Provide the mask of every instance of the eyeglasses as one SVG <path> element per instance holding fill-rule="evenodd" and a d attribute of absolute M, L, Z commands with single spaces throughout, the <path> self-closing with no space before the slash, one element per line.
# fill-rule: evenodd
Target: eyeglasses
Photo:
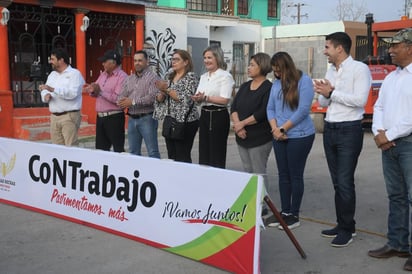
<path fill-rule="evenodd" d="M 178 62 L 182 60 L 181 58 L 172 58 L 171 61 L 174 62 Z"/>

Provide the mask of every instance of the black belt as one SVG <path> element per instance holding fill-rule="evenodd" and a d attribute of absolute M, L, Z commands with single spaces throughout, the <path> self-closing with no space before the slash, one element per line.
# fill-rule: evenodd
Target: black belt
<path fill-rule="evenodd" d="M 227 107 L 225 106 L 207 105 L 209 106 L 203 106 L 202 109 L 204 111 L 211 112 L 216 111 L 220 111 L 227 110 Z"/>
<path fill-rule="evenodd" d="M 332 129 L 336 129 L 345 127 L 357 125 L 361 125 L 361 120 L 356 120 L 354 121 L 335 122 L 329 122 L 325 121 L 325 127 Z"/>
<path fill-rule="evenodd" d="M 152 115 L 154 113 L 152 112 L 148 113 L 134 114 L 127 113 L 127 115 L 134 119 L 138 119 L 148 115 Z"/>
<path fill-rule="evenodd" d="M 68 113 L 74 112 L 78 112 L 81 110 L 71 110 L 69 111 L 60 112 L 56 113 L 52 113 L 53 115 L 58 116 L 64 115 Z"/>

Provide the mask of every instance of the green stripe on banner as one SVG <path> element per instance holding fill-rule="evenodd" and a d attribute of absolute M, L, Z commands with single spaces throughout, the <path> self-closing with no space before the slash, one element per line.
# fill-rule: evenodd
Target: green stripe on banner
<path fill-rule="evenodd" d="M 228 246 L 235 242 L 256 225 L 256 200 L 258 176 L 253 175 L 240 195 L 231 208 L 232 211 L 239 212 L 244 212 L 241 222 L 234 221 L 226 223 L 238 228 L 242 231 L 230 229 L 216 225 L 199 237 L 185 244 L 175 247 L 165 248 L 167 251 L 197 260 L 201 260 L 212 255 L 217 253 Z"/>

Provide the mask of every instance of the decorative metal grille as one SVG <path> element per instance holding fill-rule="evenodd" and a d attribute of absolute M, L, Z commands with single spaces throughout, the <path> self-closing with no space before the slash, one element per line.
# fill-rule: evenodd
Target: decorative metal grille
<path fill-rule="evenodd" d="M 10 14 L 10 20 L 8 26 L 10 67 L 12 88 L 13 92 L 14 107 L 33 107 L 46 106 L 41 101 L 38 86 L 46 80 L 51 68 L 48 62 L 50 53 L 53 48 L 61 47 L 66 49 L 70 56 L 74 56 L 75 52 L 74 25 L 74 15 L 71 10 L 55 8 L 51 8 L 18 4 L 13 4 L 8 7 Z M 70 61 L 75 62 L 74 57 Z"/>
<path fill-rule="evenodd" d="M 86 81 L 91 82 L 96 80 L 102 68 L 101 63 L 97 59 L 104 54 L 104 52 L 110 49 L 116 50 L 122 57 L 122 68 L 126 73 L 130 73 L 133 69 L 133 56 L 135 48 L 135 23 L 136 17 L 132 15 L 115 14 L 91 12 L 87 14 L 90 20 L 90 24 L 86 34 L 86 66 L 88 70 L 86 74 Z"/>

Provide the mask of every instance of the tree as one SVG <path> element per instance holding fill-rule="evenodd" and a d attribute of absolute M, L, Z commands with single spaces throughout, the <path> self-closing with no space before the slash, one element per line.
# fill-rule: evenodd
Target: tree
<path fill-rule="evenodd" d="M 356 5 L 355 5 L 353 0 L 338 0 L 337 8 L 332 11 L 335 15 L 334 17 L 338 19 L 338 20 L 347 21 L 360 21 L 364 20 L 364 16 L 367 12 L 366 4 L 365 4 L 364 0 L 359 1 L 356 1 Z"/>

